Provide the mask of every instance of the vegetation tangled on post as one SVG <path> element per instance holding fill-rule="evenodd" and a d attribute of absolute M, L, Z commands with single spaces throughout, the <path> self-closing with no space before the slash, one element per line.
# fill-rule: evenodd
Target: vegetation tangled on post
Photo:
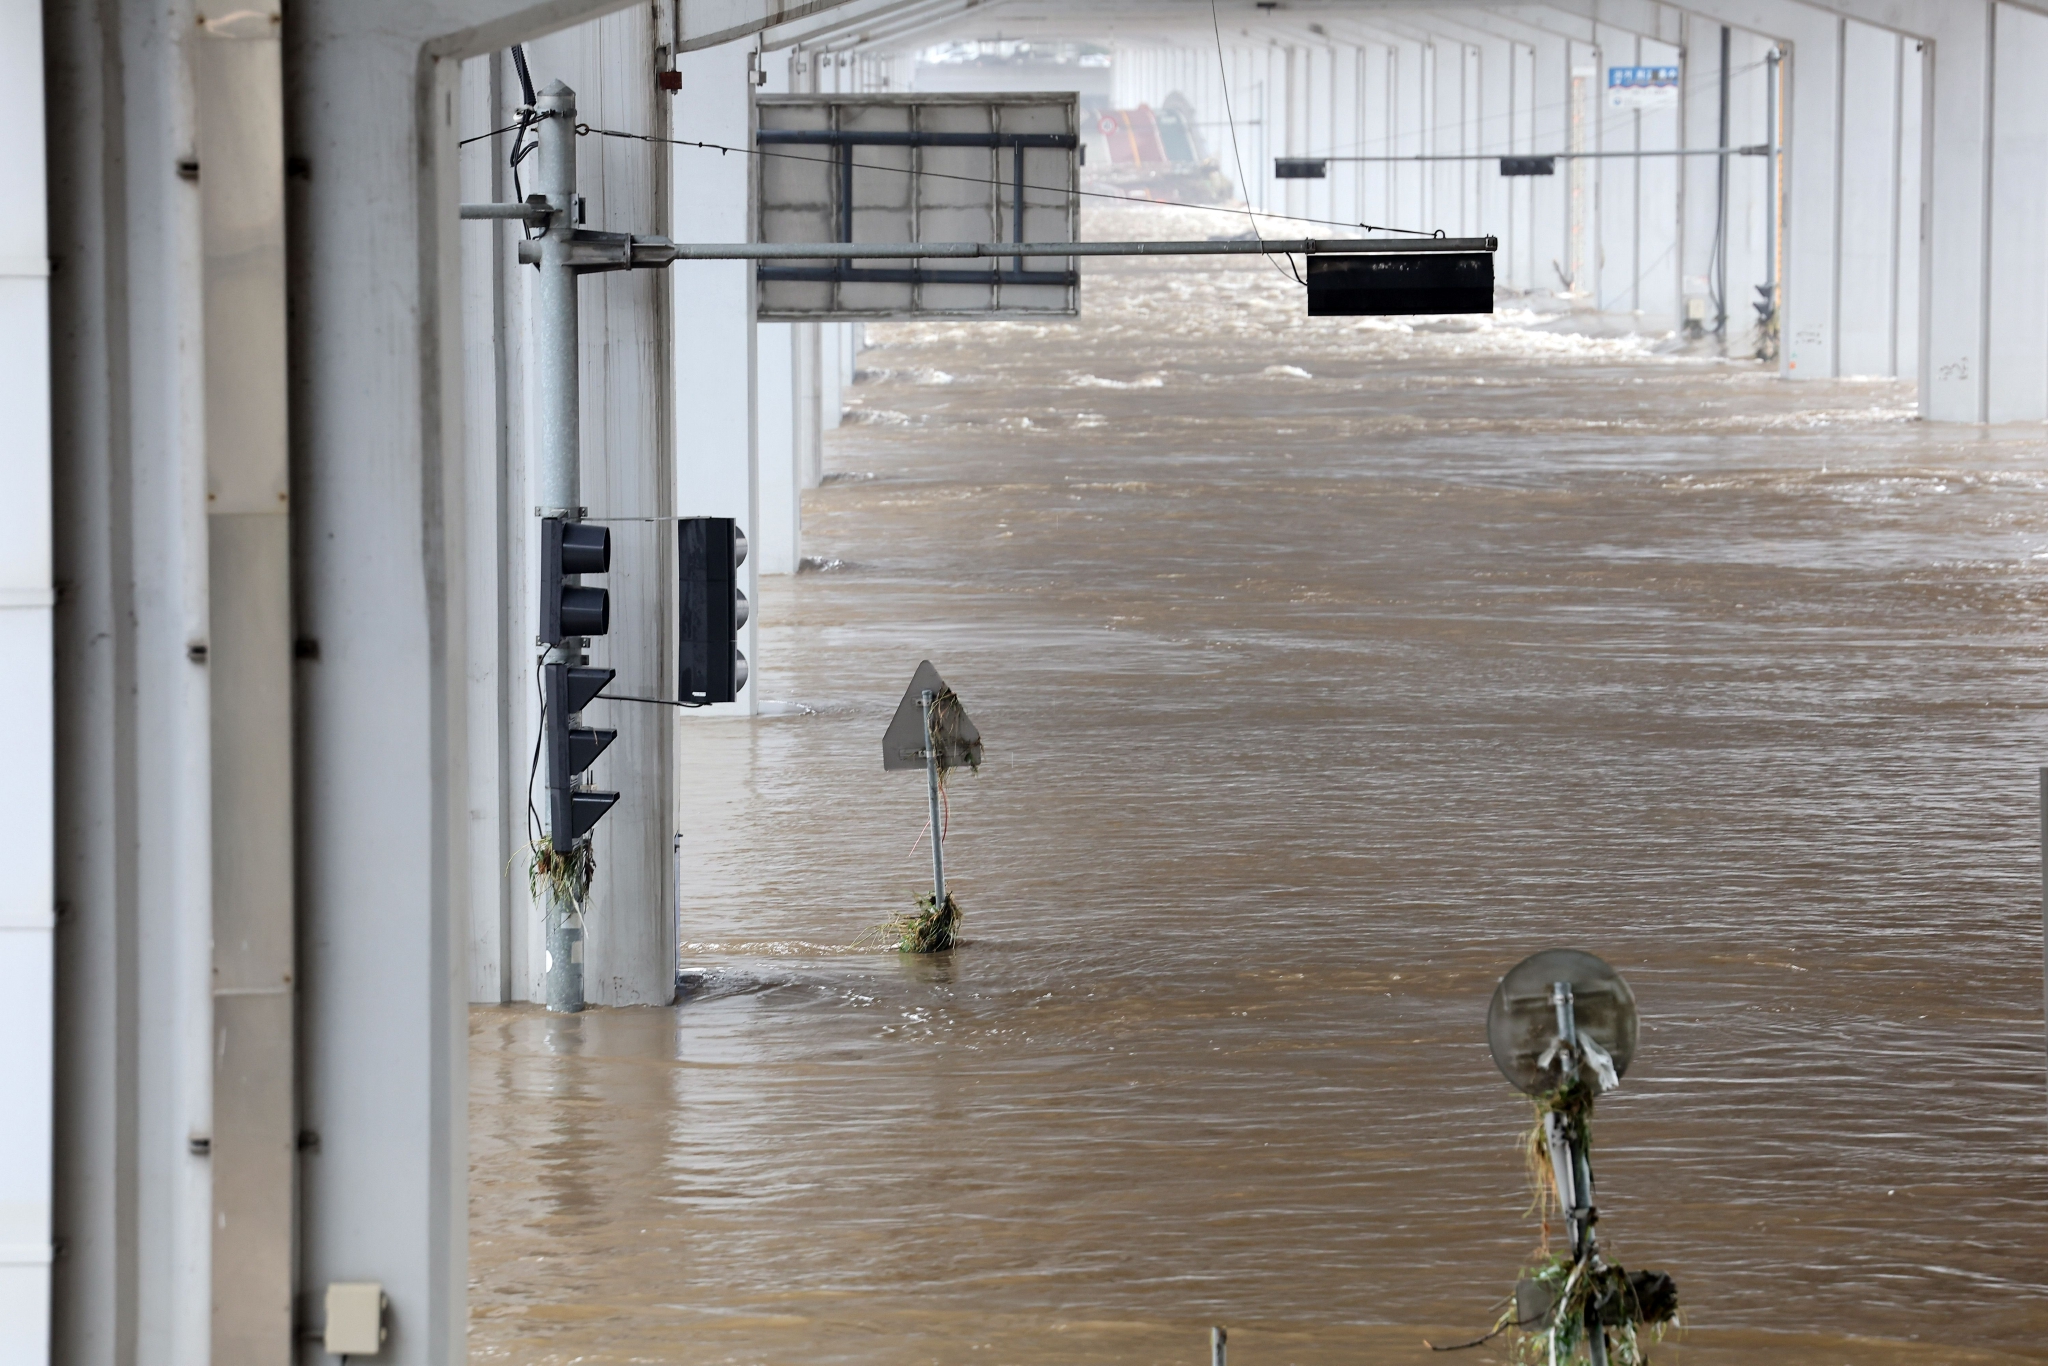
<path fill-rule="evenodd" d="M 1654 1343 L 1680 1322 L 1677 1288 L 1668 1274 L 1646 1271 L 1631 1273 L 1595 1254 L 1583 1261 L 1550 1250 L 1550 1215 L 1564 1212 L 1547 1141 L 1550 1116 L 1557 1116 L 1572 1146 L 1590 1155 L 1592 1114 L 1598 1089 L 1581 1075 L 1575 1075 L 1563 1085 L 1534 1099 L 1533 1125 L 1521 1141 L 1532 1187 L 1531 1213 L 1542 1222 L 1542 1242 L 1535 1262 L 1524 1269 L 1516 1292 L 1489 1337 L 1511 1330 L 1515 1333 L 1515 1359 L 1527 1366 L 1561 1366 L 1581 1355 L 1592 1360 L 1587 1328 L 1596 1324 L 1605 1337 L 1610 1366 L 1649 1366 L 1645 1337 Z"/>
<path fill-rule="evenodd" d="M 917 897 L 917 913 L 896 917 L 882 927 L 883 933 L 895 939 L 897 951 L 905 953 L 935 953 L 951 949 L 956 945 L 962 914 L 950 890 L 942 907 L 935 905 L 933 895 L 925 892 Z"/>
<path fill-rule="evenodd" d="M 1557 1115 L 1563 1122 L 1565 1138 L 1590 1156 L 1591 1148 L 1590 1123 L 1597 1091 L 1589 1081 L 1575 1075 L 1557 1088 L 1533 1098 L 1533 1123 L 1523 1136 L 1522 1145 L 1532 1197 L 1528 1213 L 1540 1221 L 1543 1253 L 1548 1255 L 1551 1215 L 1564 1213 L 1562 1197 L 1558 1191 L 1547 1138 L 1548 1116 Z"/>
<path fill-rule="evenodd" d="M 1584 1345 L 1588 1320 L 1598 1323 L 1606 1335 L 1610 1366 L 1648 1366 L 1649 1358 L 1638 1331 L 1646 1327 L 1653 1342 L 1678 1320 L 1677 1292 L 1670 1276 L 1656 1272 L 1627 1272 L 1619 1266 L 1585 1263 L 1575 1265 L 1569 1256 L 1551 1255 L 1525 1269 L 1522 1282 L 1534 1291 L 1520 1291 L 1504 1315 L 1503 1325 L 1519 1329 L 1514 1358 L 1525 1366 L 1544 1366 L 1571 1361 Z M 1537 1320 L 1533 1325 L 1515 1316 L 1537 1305 L 1547 1306 L 1528 1316 Z"/>
<path fill-rule="evenodd" d="M 591 846 L 587 841 L 573 845 L 566 855 L 558 855 L 553 848 L 551 837 L 544 835 L 531 844 L 528 874 L 530 895 L 549 912 L 558 907 L 565 907 L 580 915 L 587 898 L 595 867 Z"/>

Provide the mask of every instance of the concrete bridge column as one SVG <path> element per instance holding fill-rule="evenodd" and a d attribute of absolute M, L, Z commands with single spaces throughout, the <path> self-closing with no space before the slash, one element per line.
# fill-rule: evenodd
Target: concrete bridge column
<path fill-rule="evenodd" d="M 735 517 L 757 546 L 761 535 L 756 403 L 757 343 L 751 266 L 743 262 L 691 262 L 670 267 L 671 306 L 675 332 L 674 368 L 676 513 Z M 750 235 L 752 158 L 678 147 L 672 149 L 671 235 L 681 241 L 746 241 Z M 672 136 L 742 146 L 751 143 L 751 93 L 747 44 L 730 43 L 677 56 L 682 87 L 670 100 Z M 689 714 L 682 727 L 686 750 L 689 726 L 704 715 L 754 715 L 757 687 L 751 679 L 736 701 Z M 762 557 L 752 552 L 740 572 L 743 591 L 754 601 Z M 753 677 L 759 677 L 755 625 L 750 623 L 741 634 Z"/>
<path fill-rule="evenodd" d="M 1983 397 L 1984 419 L 1992 422 L 2039 421 L 2048 416 L 2048 86 L 2038 78 L 2048 54 L 2048 16 L 2010 4 L 1998 4 L 1993 12 L 1995 64 L 1991 117 L 1993 144 L 1989 170 L 1988 282 Z"/>
<path fill-rule="evenodd" d="M 516 264 L 517 225 L 476 222 L 463 224 L 465 485 L 471 534 L 467 544 L 468 646 L 476 663 L 465 672 L 469 843 L 469 991 L 473 1000 L 540 1000 L 544 993 L 543 919 L 526 886 L 530 760 L 542 720 L 534 679 L 538 551 L 526 415 L 536 389 L 529 308 L 535 273 Z M 617 670 L 617 693 L 665 697 L 675 688 L 675 560 L 669 523 L 647 520 L 674 515 L 673 443 L 669 402 L 669 282 L 650 271 L 587 275 L 581 284 L 582 504 L 612 531 L 611 630 L 590 645 L 591 663 Z M 673 994 L 675 937 L 672 877 L 674 717 L 667 709 L 599 700 L 586 711 L 587 723 L 620 732 L 593 772 L 598 786 L 618 790 L 622 799 L 593 832 L 599 868 L 588 916 L 585 997 L 596 1005 L 666 1004 Z M 644 78 L 662 36 L 649 11 L 632 9 L 527 44 L 535 84 L 561 79 L 577 91 L 579 118 L 593 126 L 648 133 L 666 131 L 665 96 Z M 659 233 L 667 225 L 669 157 L 647 143 L 592 136 L 578 139 L 579 185 L 592 227 Z M 464 135 L 510 124 L 521 94 L 507 58 L 496 53 L 463 64 L 460 104 Z M 510 200 L 509 138 L 471 144 L 459 157 L 464 199 Z"/>
<path fill-rule="evenodd" d="M 1909 294 L 1917 302 L 1920 53 L 1916 43 L 1892 32 L 1844 18 L 1842 31 L 1838 173 L 1842 202 L 1835 285 L 1839 372 L 1849 375 L 1894 375 L 1900 373 L 1902 304 Z M 2040 208 L 2037 185 L 2013 187 L 2020 194 L 2033 192 Z M 2042 376 L 2048 380 L 2048 357 L 2043 357 Z M 1915 107 L 1909 121 L 1906 108 L 1909 99 Z"/>
<path fill-rule="evenodd" d="M 786 575 L 795 573 L 800 554 L 800 515 L 801 465 L 806 438 L 798 398 L 801 375 L 802 331 L 807 324 L 782 322 L 756 322 L 756 414 L 759 526 L 748 525 L 757 574 Z M 765 61 L 767 93 L 787 93 L 797 81 L 790 61 Z"/>

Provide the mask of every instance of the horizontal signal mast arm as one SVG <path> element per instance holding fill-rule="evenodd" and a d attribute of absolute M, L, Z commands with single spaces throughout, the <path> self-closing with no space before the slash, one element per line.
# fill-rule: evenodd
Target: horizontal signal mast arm
<path fill-rule="evenodd" d="M 679 260 L 872 260 L 889 259 L 1120 256 L 1150 256 L 1470 253 L 1497 251 L 1497 237 L 1461 238 L 1436 237 L 1337 239 L 1235 239 L 1208 241 L 843 243 L 781 243 L 679 244 L 662 237 L 578 230 L 568 247 L 568 266 L 579 273 L 640 268 L 660 268 Z M 518 243 L 518 260 L 524 264 L 539 264 L 544 244 L 538 239 Z M 519 214 L 471 212 L 484 209 L 516 209 L 522 206 L 464 205 L 464 218 L 517 218 Z"/>
<path fill-rule="evenodd" d="M 1353 155 L 1337 154 L 1325 156 L 1277 157 L 1277 161 L 1311 163 L 1315 162 L 1361 163 L 1453 162 L 1512 160 L 1643 159 L 1662 157 L 1723 156 L 1764 156 L 1771 150 L 1767 143 L 1751 145 L 1707 148 L 1518 153 L 1414 154 Z"/>
<path fill-rule="evenodd" d="M 694 244 L 671 244 L 675 259 L 702 260 L 735 259 L 912 259 L 929 257 L 984 258 L 1027 256 L 1064 257 L 1095 256 L 1175 256 L 1264 254 L 1328 254 L 1472 252 L 1497 250 L 1496 237 L 1477 238 L 1349 239 L 1235 239 L 1219 241 L 1158 241 L 1019 243 L 1015 242 Z"/>
<path fill-rule="evenodd" d="M 537 196 L 535 202 L 488 203 L 464 204 L 460 206 L 460 218 L 467 220 L 520 220 L 537 223 L 546 221 L 554 212 L 545 199 Z"/>

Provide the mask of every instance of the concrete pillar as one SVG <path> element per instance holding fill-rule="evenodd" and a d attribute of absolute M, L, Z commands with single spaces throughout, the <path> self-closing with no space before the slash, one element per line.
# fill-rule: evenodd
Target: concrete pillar
<path fill-rule="evenodd" d="M 1781 355 L 1784 372 L 1790 377 L 1827 377 L 1838 373 L 1837 335 L 1834 328 L 1835 257 L 1840 208 L 1836 191 L 1836 132 L 1839 118 L 1840 24 L 1833 16 L 1802 16 L 1787 6 L 1788 28 L 1798 28 L 1787 61 L 1788 96 L 1781 116 L 1785 139 L 1785 217 Z"/>
<path fill-rule="evenodd" d="M 205 450 L 207 625 L 203 648 L 209 698 L 212 1023 L 210 1356 L 221 1366 L 268 1366 L 295 1350 L 293 1275 L 298 1117 L 295 826 L 292 502 L 288 447 L 285 155 L 278 11 L 202 11 L 191 53 L 198 129 Z"/>
<path fill-rule="evenodd" d="M 1395 150 L 1397 155 L 1428 155 L 1433 149 L 1433 51 L 1425 41 L 1404 42 L 1398 50 L 1394 105 Z M 1408 162 L 1394 164 L 1394 192 L 1389 224 L 1399 227 L 1420 227 L 1432 221 L 1434 212 L 1432 191 L 1433 175 L 1428 163 Z"/>
<path fill-rule="evenodd" d="M 16 778 L 0 797 L 0 816 L 13 838 L 12 874 L 0 911 L 0 1029 L 9 1042 L 0 1064 L 0 1096 L 7 1097 L 8 1120 L 0 1140 L 0 1360 L 27 1365 L 48 1360 L 50 1348 L 55 894 L 53 886 L 53 605 L 51 507 L 49 244 L 45 214 L 45 162 L 41 7 L 30 0 L 0 2 L 0 80 L 19 103 L 15 135 L 0 152 L 0 180 L 17 188 L 19 208 L 0 224 L 0 410 L 9 414 L 10 439 L 0 459 L 11 495 L 0 512 L 0 647 L 14 666 L 0 685 L 0 705 L 10 720 L 10 757 Z"/>
<path fill-rule="evenodd" d="M 1995 12 L 1996 69 L 1992 112 L 1991 209 L 1988 276 L 1991 282 L 1986 330 L 1985 419 L 1991 422 L 2040 421 L 2048 414 L 2048 95 L 2039 75 L 2048 52 L 2048 16 L 2002 3 Z"/>
<path fill-rule="evenodd" d="M 1679 158 L 1647 158 L 1638 163 L 1635 192 L 1632 253 L 1635 267 L 1631 284 L 1631 307 L 1640 315 L 1638 326 L 1658 334 L 1677 328 L 1681 314 L 1678 262 L 1681 166 Z M 1638 146 L 1651 149 L 1674 149 L 1683 145 L 1679 108 L 1644 110 L 1635 115 Z M 1638 51 L 1644 65 L 1683 65 L 1683 51 L 1678 45 L 1645 38 Z"/>
<path fill-rule="evenodd" d="M 1333 52 L 1329 151 L 1338 154 L 1371 154 L 1361 144 L 1363 48 L 1346 38 Z M 1360 193 L 1362 163 L 1334 161 L 1329 167 L 1329 218 L 1346 221 L 1365 221 Z"/>
<path fill-rule="evenodd" d="M 1837 126 L 1840 242 L 1835 261 L 1836 330 L 1839 340 L 1839 370 L 1845 375 L 1891 375 L 1896 363 L 1895 329 L 1902 282 L 1898 268 L 1900 245 L 1899 184 L 1901 165 L 1903 40 L 1899 35 L 1847 19 L 1841 21 L 1839 96 L 1843 111 Z M 2032 309 L 2037 318 L 2048 299 L 2046 290 Z M 2048 355 L 2044 355 L 2041 374 L 2048 382 Z"/>
<path fill-rule="evenodd" d="M 669 282 L 653 271 L 586 275 L 579 288 L 582 396 L 581 489 L 591 519 L 611 521 L 612 563 L 604 581 L 611 601 L 611 631 L 591 641 L 590 662 L 617 672 L 613 692 L 640 697 L 672 697 L 675 687 L 675 549 L 671 524 L 641 519 L 674 517 L 673 437 L 669 409 Z M 598 869 L 586 922 L 585 995 L 592 1005 L 667 1005 L 673 998 L 677 949 L 673 869 L 674 710 L 598 699 L 585 711 L 585 724 L 618 730 L 618 738 L 594 766 L 595 785 L 620 792 L 620 801 L 592 832 Z M 595 127 L 665 134 L 668 97 L 646 77 L 662 39 L 653 10 L 642 6 L 558 32 L 527 47 L 537 85 L 559 78 L 578 91 L 579 119 Z M 650 143 L 594 136 L 579 139 L 579 184 L 590 226 L 616 231 L 659 232 L 668 220 L 670 156 Z M 527 485 L 515 516 L 543 502 L 536 485 Z M 515 593 L 514 619 L 535 593 Z M 525 919 L 536 934 L 543 922 L 537 907 Z M 536 276 L 525 270 L 520 283 L 532 289 Z"/>
<path fill-rule="evenodd" d="M 749 528 L 758 561 L 757 574 L 793 575 L 799 562 L 801 533 L 800 494 L 804 439 L 798 397 L 802 324 L 760 321 L 757 325 L 756 432 L 759 496 L 758 528 Z M 784 93 L 791 89 L 793 75 L 790 61 L 767 61 L 765 92 Z"/>
<path fill-rule="evenodd" d="M 1994 47 L 1998 7 L 1989 0 L 1954 0 L 1932 8 L 1933 70 L 1922 91 L 1929 135 L 1923 138 L 1923 217 L 1927 249 L 1921 281 L 1923 351 L 1918 359 L 1922 415 L 1934 420 L 1981 422 L 1991 413 L 1988 373 L 1990 299 L 1993 289 L 1991 259 Z"/>
<path fill-rule="evenodd" d="M 1597 231 L 1590 246 L 1594 309 L 1603 313 L 1631 313 L 1636 307 L 1634 281 L 1639 269 L 1634 255 L 1639 224 L 1637 189 L 1640 173 L 1638 161 L 1626 158 L 1602 158 L 1587 167 L 1594 190 Z M 1606 68 L 1640 64 L 1640 37 L 1605 25 L 1596 25 L 1595 38 L 1600 55 L 1592 81 L 1593 150 L 1604 152 L 1640 150 L 1640 115 L 1634 111 L 1609 109 L 1605 89 Z"/>
<path fill-rule="evenodd" d="M 526 882 L 531 752 L 542 721 L 534 677 L 537 543 L 526 418 L 535 392 L 529 318 L 536 277 L 513 258 L 521 229 L 510 223 L 463 224 L 465 492 L 472 531 L 467 561 L 468 647 L 477 663 L 467 672 L 470 995 L 477 1000 L 541 1000 L 544 996 L 543 920 Z M 665 697 L 673 690 L 673 544 L 661 517 L 672 514 L 672 449 L 668 405 L 668 281 L 650 272 L 588 275 L 581 284 L 582 502 L 612 532 L 611 632 L 593 641 L 591 662 L 618 671 L 614 692 Z M 620 791 L 621 800 L 594 831 L 600 876 L 594 885 L 586 941 L 586 999 L 597 1005 L 662 1004 L 672 998 L 675 949 L 671 865 L 674 716 L 664 708 L 598 701 L 585 718 L 620 735 L 595 768 L 596 784 Z M 578 92 L 580 118 L 595 127 L 664 132 L 663 97 L 643 78 L 660 35 L 646 11 L 628 11 L 530 43 L 526 52 L 537 83 L 561 78 Z M 648 144 L 593 136 L 578 140 L 580 182 L 590 226 L 661 232 L 667 222 L 668 157 Z M 500 52 L 462 65 L 461 132 L 469 137 L 511 122 L 521 94 L 507 59 Z M 507 139 L 465 148 L 459 171 L 466 200 L 512 199 Z"/>
<path fill-rule="evenodd" d="M 825 393 L 822 332 L 829 324 L 809 322 L 793 325 L 793 352 L 797 482 L 799 490 L 819 487 L 822 479 L 823 404 Z M 801 509 L 799 505 L 799 554 L 801 550 Z"/>
<path fill-rule="evenodd" d="M 1917 379 L 1920 374 L 1919 354 L 1922 336 L 1922 281 L 1925 277 L 1924 248 L 1926 103 L 1924 84 L 1930 63 L 1927 44 L 1903 37 L 1899 46 L 1897 177 L 1894 187 L 1893 219 L 1898 250 L 1894 262 L 1896 312 L 1893 321 L 1893 360 L 1889 373 L 1901 378 Z"/>
<path fill-rule="evenodd" d="M 821 328 L 820 391 L 820 429 L 827 431 L 836 429 L 841 423 L 843 408 L 842 389 L 851 379 L 852 323 L 825 323 Z M 822 437 L 820 455 L 822 467 Z"/>
<path fill-rule="evenodd" d="M 1680 167 L 1680 320 L 1688 299 L 1704 310 L 1704 327 L 1710 334 L 1715 326 L 1716 232 L 1719 207 L 1719 169 L 1713 157 L 1688 157 Z M 1689 14 L 1683 21 L 1686 57 L 1681 74 L 1680 134 L 1683 147 L 1714 147 L 1719 137 L 1721 70 L 1720 23 Z M 1747 291 L 1738 293 L 1737 277 L 1731 270 L 1727 310 L 1731 339 L 1749 316 Z M 1740 164 L 1729 166 L 1731 188 Z M 1736 66 L 1731 46 L 1730 70 Z"/>
<path fill-rule="evenodd" d="M 1572 172 L 1568 163 L 1559 163 L 1553 176 L 1532 179 L 1529 192 L 1534 266 L 1532 285 L 1552 294 L 1564 293 L 1571 260 L 1570 224 Z M 1571 41 L 1553 37 L 1536 45 L 1532 62 L 1531 150 L 1549 153 L 1567 148 L 1570 136 L 1573 53 Z"/>
<path fill-rule="evenodd" d="M 457 220 L 439 206 L 457 199 L 456 63 L 394 60 L 393 18 L 316 2 L 299 5 L 285 31 L 286 124 L 313 174 L 295 184 L 291 242 L 293 495 L 297 629 L 319 652 L 299 666 L 300 1126 L 309 1136 L 299 1155 L 298 1323 L 318 1322 L 321 1287 L 334 1280 L 375 1280 L 386 1286 L 395 1330 L 382 1360 L 390 1366 L 456 1366 L 463 1358 L 467 1269 L 466 1125 L 468 862 L 466 855 L 468 610 Z M 319 1339 L 299 1339 L 296 1360 L 315 1362 Z M 364 156 L 365 145 L 403 150 L 395 156 Z"/>
<path fill-rule="evenodd" d="M 756 420 L 757 343 L 751 266 L 738 262 L 683 262 L 669 269 L 675 336 L 675 466 L 677 514 L 736 517 L 757 547 L 761 533 Z M 672 149 L 671 235 L 680 241 L 746 241 L 750 236 L 751 159 L 680 147 Z M 682 89 L 670 99 L 673 136 L 747 146 L 752 107 L 746 44 L 732 43 L 679 55 Z M 686 747 L 688 724 L 705 715 L 755 715 L 759 662 L 754 621 L 743 629 L 743 651 L 749 659 L 750 680 L 737 701 L 691 713 L 682 727 Z M 757 602 L 761 555 L 752 552 L 739 574 L 750 601 Z"/>
<path fill-rule="evenodd" d="M 17 318 L 42 277 L 32 269 L 46 255 L 64 263 L 49 279 L 50 327 L 10 327 L 9 412 L 25 414 L 18 480 L 49 471 L 55 577 L 68 586 L 55 611 L 55 889 L 45 897 L 29 881 L 2 937 L 34 951 L 35 909 L 64 908 L 55 946 L 54 1182 L 51 1235 L 66 1255 L 20 1276 L 50 1275 L 50 1359 L 113 1364 L 149 1351 L 152 1360 L 196 1366 L 209 1360 L 211 1169 L 195 1138 L 211 1139 L 211 898 L 207 675 L 190 648 L 206 639 L 205 508 L 197 185 L 176 170 L 197 144 L 185 48 L 198 28 L 189 9 L 53 6 L 39 47 L 14 5 L 1 47 L 14 88 L 32 92 L 48 72 L 49 142 L 49 246 L 18 239 L 6 254 L 30 272 L 1 282 Z M 34 456 L 33 344 L 50 338 L 50 456 Z M 16 506 L 11 530 L 33 554 L 33 495 Z M 13 1160 L 31 1170 L 35 1125 L 24 1115 Z M 8 1024 L 31 1031 L 15 1056 L 34 1066 L 36 1026 L 26 1018 Z M 31 621 L 36 600 L 26 595 L 5 615 Z M 8 1309 L 36 1315 L 34 1301 L 9 1294 Z M 18 155 L 40 152 L 41 138 L 21 139 Z M 34 217 L 20 214 L 9 230 L 33 231 Z M 35 1097 L 33 1071 L 19 1095 Z M 35 840 L 21 854 L 33 871 Z"/>
<path fill-rule="evenodd" d="M 1512 279 L 1517 288 L 1531 292 L 1548 285 L 1547 254 L 1542 250 L 1547 237 L 1548 219 L 1538 220 L 1538 180 L 1551 178 L 1523 177 L 1510 187 L 1511 219 L 1516 235 L 1516 246 L 1512 256 Z M 1537 104 L 1539 43 L 1515 44 L 1513 52 L 1515 90 L 1508 149 L 1525 154 L 1541 150 L 1536 141 L 1535 125 Z"/>
<path fill-rule="evenodd" d="M 1304 42 L 1299 49 L 1303 94 L 1304 145 L 1310 155 L 1328 154 L 1337 140 L 1333 137 L 1334 51 L 1325 41 Z M 1308 191 L 1304 212 L 1310 217 L 1327 220 L 1335 217 L 1332 202 L 1333 183 L 1327 176 L 1324 180 L 1300 182 Z"/>
<path fill-rule="evenodd" d="M 1469 68 L 1474 75 L 1473 108 L 1473 151 L 1494 154 L 1510 151 L 1514 122 L 1517 68 L 1515 46 L 1504 39 L 1474 36 L 1469 48 Z M 1490 160 L 1470 164 L 1474 201 L 1467 231 L 1475 234 L 1494 233 L 1501 238 L 1497 275 L 1502 284 L 1514 284 L 1519 242 L 1511 192 L 1519 182 L 1499 175 L 1499 166 Z"/>
<path fill-rule="evenodd" d="M 780 322 L 757 323 L 757 373 L 758 526 L 748 528 L 758 574 L 777 575 L 794 574 L 800 552 L 800 513 L 795 383 L 796 324 Z"/>
<path fill-rule="evenodd" d="M 466 570 L 466 589 L 475 609 L 468 618 L 470 656 L 491 662 L 468 678 L 469 935 L 467 965 L 471 1002 L 501 1002 L 517 999 L 511 985 L 509 943 L 518 921 L 510 872 L 526 847 L 527 835 L 508 818 L 508 755 L 514 717 L 526 714 L 508 685 L 515 655 L 523 659 L 532 651 L 513 648 L 507 582 L 517 580 L 502 538 L 515 498 L 507 470 L 512 455 L 506 421 L 512 398 L 502 359 L 508 349 L 509 244 L 498 225 L 471 221 L 461 227 L 466 489 L 469 521 L 492 532 L 474 542 Z M 457 118 L 464 137 L 495 126 L 494 117 L 507 105 L 499 80 L 510 75 L 508 63 L 496 55 L 464 63 Z M 460 158 L 461 199 L 465 202 L 509 201 L 510 184 L 499 185 L 507 153 L 492 140 L 475 144 L 480 154 Z"/>

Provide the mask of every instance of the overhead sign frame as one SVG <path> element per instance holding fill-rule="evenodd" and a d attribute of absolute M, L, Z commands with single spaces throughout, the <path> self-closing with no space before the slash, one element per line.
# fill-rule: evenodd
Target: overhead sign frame
<path fill-rule="evenodd" d="M 1064 92 L 760 95 L 755 104 L 756 186 L 754 236 L 759 243 L 1072 242 L 1078 235 L 1079 96 Z M 1078 314 L 1079 276 L 1071 257 L 992 257 L 933 265 L 918 261 L 812 258 L 762 263 L 755 270 L 757 316 L 764 320 L 1071 317 Z"/>

